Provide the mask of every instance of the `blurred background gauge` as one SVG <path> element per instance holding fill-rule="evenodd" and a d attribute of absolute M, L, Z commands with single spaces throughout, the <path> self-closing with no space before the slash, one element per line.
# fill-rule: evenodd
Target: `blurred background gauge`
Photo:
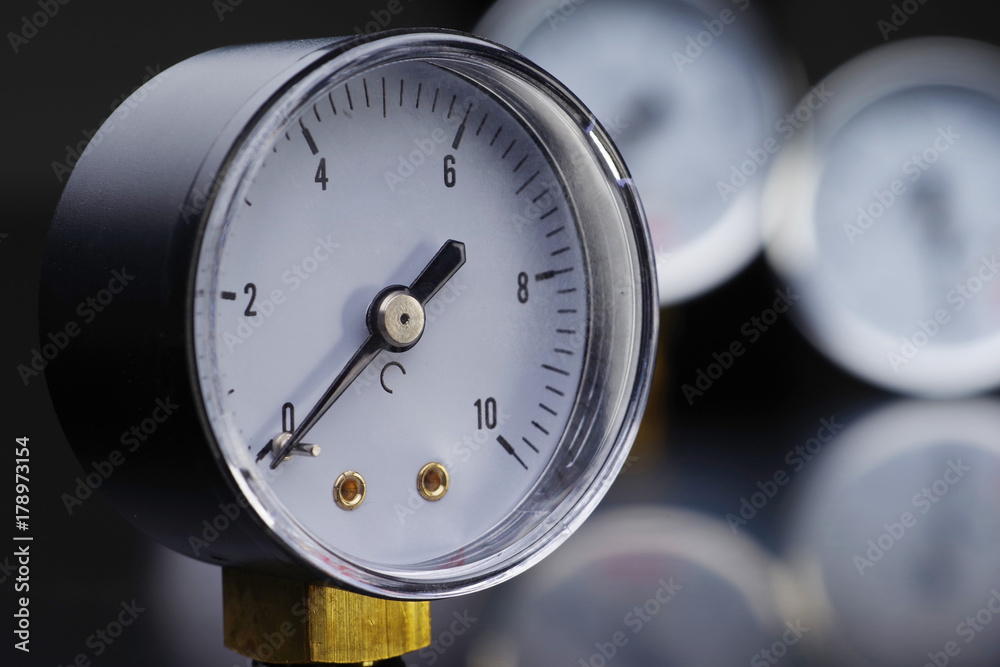
<path fill-rule="evenodd" d="M 656 250 L 661 304 L 672 304 L 711 289 L 743 268 L 760 251 L 758 204 L 766 170 L 783 142 L 793 136 L 801 122 L 785 113 L 797 93 L 792 62 L 767 30 L 750 0 L 731 2 L 708 0 L 599 0 L 575 1 L 499 0 L 474 30 L 525 54 L 567 84 L 588 105 L 616 141 L 641 192 Z"/>
<path fill-rule="evenodd" d="M 811 664 L 867 666 L 888 665 L 958 664 L 983 667 L 1000 663 L 1000 511 L 1000 405 L 993 399 L 956 402 L 908 401 L 887 406 L 849 426 L 800 483 L 786 539 L 787 554 L 805 611 L 818 628 L 808 636 Z"/>
<path fill-rule="evenodd" d="M 766 216 L 774 234 L 769 253 L 773 268 L 801 294 L 800 321 L 811 340 L 832 359 L 863 378 L 887 388 L 920 395 L 962 395 L 986 390 L 1000 383 L 1000 192 L 1000 52 L 994 47 L 968 41 L 941 38 L 913 40 L 874 50 L 844 65 L 821 84 L 831 97 L 794 144 L 782 154 L 771 176 Z"/>
<path fill-rule="evenodd" d="M 508 596 L 492 605 L 487 631 L 471 651 L 470 664 L 503 667 L 545 667 L 563 665 L 642 667 L 682 665 L 725 666 L 743 664 L 752 659 L 768 664 L 766 656 L 782 659 L 785 665 L 800 664 L 797 646 L 810 628 L 803 618 L 786 618 L 777 598 L 785 579 L 781 568 L 751 539 L 734 535 L 724 523 L 677 507 L 623 505 L 593 519 L 548 560 L 507 589 Z"/>

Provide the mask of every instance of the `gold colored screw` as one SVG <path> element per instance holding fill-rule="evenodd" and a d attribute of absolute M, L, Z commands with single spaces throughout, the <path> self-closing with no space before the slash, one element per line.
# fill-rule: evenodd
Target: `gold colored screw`
<path fill-rule="evenodd" d="M 417 487 L 420 494 L 423 498 L 429 501 L 437 501 L 444 497 L 447 492 L 449 485 L 449 474 L 442 464 L 436 462 L 432 462 L 423 466 L 419 472 L 417 478 Z"/>
<path fill-rule="evenodd" d="M 336 503 L 341 509 L 349 511 L 357 508 L 364 500 L 366 493 L 366 483 L 362 475 L 354 471 L 347 471 L 340 475 L 337 479 L 334 485 L 333 495 Z"/>

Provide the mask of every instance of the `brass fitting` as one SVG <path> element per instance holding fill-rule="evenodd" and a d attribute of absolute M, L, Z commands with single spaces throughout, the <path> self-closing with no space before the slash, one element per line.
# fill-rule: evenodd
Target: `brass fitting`
<path fill-rule="evenodd" d="M 371 597 L 320 584 L 281 578 L 237 568 L 223 568 L 224 641 L 226 647 L 244 656 L 269 664 L 345 664 L 374 662 L 391 658 L 428 646 L 431 641 L 430 604 L 426 601 L 397 601 Z"/>

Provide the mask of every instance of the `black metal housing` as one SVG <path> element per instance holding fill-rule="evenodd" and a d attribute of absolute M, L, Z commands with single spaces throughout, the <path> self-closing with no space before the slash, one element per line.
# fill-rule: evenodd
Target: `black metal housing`
<path fill-rule="evenodd" d="M 188 59 L 161 73 L 123 103 L 101 128 L 79 160 L 61 198 L 48 237 L 40 289 L 40 327 L 49 389 L 65 435 L 91 480 L 132 524 L 169 548 L 206 561 L 309 576 L 297 568 L 222 474 L 210 436 L 197 383 L 191 346 L 191 284 L 205 213 L 231 152 L 268 102 L 314 67 L 363 38 L 318 40 L 221 48 Z M 65 333 L 65 346 L 50 343 L 49 333 L 62 341 Z"/>

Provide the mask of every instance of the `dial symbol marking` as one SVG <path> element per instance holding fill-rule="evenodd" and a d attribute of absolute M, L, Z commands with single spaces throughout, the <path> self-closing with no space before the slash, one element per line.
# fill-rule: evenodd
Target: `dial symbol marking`
<path fill-rule="evenodd" d="M 380 374 L 380 380 L 382 388 L 389 394 L 393 394 L 393 390 L 386 385 L 385 378 L 386 371 L 391 367 L 398 367 L 401 371 L 403 375 L 406 375 L 406 370 L 401 363 L 393 361 L 386 364 L 383 368 Z"/>
<path fill-rule="evenodd" d="M 378 295 L 369 310 L 368 325 L 370 333 L 368 337 L 331 384 L 303 421 L 276 453 L 270 465 L 271 469 L 275 469 L 301 441 L 350 385 L 382 350 L 403 351 L 415 345 L 423 331 L 423 307 L 457 272 L 466 263 L 465 244 L 454 240 L 448 240 L 408 288 L 389 288 Z M 406 314 L 413 318 L 419 313 L 420 322 L 419 331 L 414 337 L 413 319 L 403 324 L 402 315 Z M 371 322 L 373 311 L 378 324 Z M 395 320 L 389 315 L 390 311 L 397 314 Z"/>

